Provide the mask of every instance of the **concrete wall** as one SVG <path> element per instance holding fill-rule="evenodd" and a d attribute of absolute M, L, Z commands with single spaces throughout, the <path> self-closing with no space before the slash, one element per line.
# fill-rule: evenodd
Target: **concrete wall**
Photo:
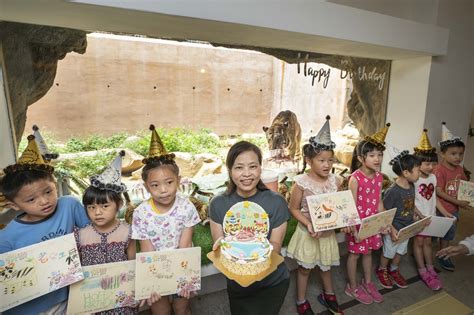
<path fill-rule="evenodd" d="M 85 135 L 96 133 L 108 135 L 124 131 L 132 133 L 147 128 L 150 123 L 164 127 L 208 128 L 219 134 L 263 133 L 262 126 L 269 125 L 279 111 L 289 109 L 296 113 L 304 132 L 319 129 L 327 114 L 332 116 L 331 126 L 336 129 L 342 127 L 350 80 L 340 79 L 335 68 L 325 89 L 322 82 L 311 85 L 311 78 L 297 72 L 297 65 L 288 64 L 268 55 L 252 51 L 221 48 L 214 48 L 208 45 L 183 43 L 134 37 L 95 34 L 88 36 L 88 49 L 84 55 L 71 54 L 59 63 L 55 84 L 47 95 L 29 107 L 26 132 L 31 132 L 30 128 L 34 123 L 62 139 L 75 135 Z M 309 63 L 307 67 L 330 69 L 327 65 Z"/>
<path fill-rule="evenodd" d="M 426 109 L 422 120 L 419 116 L 420 108 L 425 108 L 425 103 L 415 103 L 409 100 L 414 107 L 407 107 L 405 103 L 395 104 L 394 99 L 410 98 L 410 94 L 403 96 L 398 93 L 405 93 L 393 86 L 405 76 L 411 76 L 409 67 L 398 75 L 392 72 L 387 118 L 401 119 L 406 116 L 407 123 L 411 121 L 410 116 L 414 115 L 421 119 L 404 125 L 404 129 L 395 135 L 391 132 L 388 139 L 398 144 L 405 144 L 409 148 L 418 139 L 421 129 L 410 138 L 407 134 L 408 130 L 425 127 L 429 129 L 430 139 L 434 145 L 440 140 L 441 132 L 441 122 L 446 121 L 449 129 L 456 135 L 461 137 L 466 141 L 467 147 L 464 161 L 469 169 L 474 170 L 474 155 L 473 140 L 468 138 L 468 129 L 474 105 L 474 1 L 468 0 L 430 0 L 418 1 L 396 0 L 330 0 L 333 2 L 366 10 L 413 20 L 419 22 L 433 24 L 449 29 L 449 37 L 447 55 L 433 57 L 429 72 L 429 83 L 426 100 Z M 421 81 L 414 82 L 415 92 L 407 86 L 407 91 L 411 91 L 416 99 L 422 101 L 419 97 L 423 95 L 427 78 L 419 78 Z M 411 63 L 406 59 L 400 59 L 393 63 L 393 67 L 405 63 Z"/>

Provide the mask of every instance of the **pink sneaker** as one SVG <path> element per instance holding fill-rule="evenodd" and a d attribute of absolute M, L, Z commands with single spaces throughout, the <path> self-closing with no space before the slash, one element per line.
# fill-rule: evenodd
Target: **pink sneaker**
<path fill-rule="evenodd" d="M 433 280 L 434 278 L 437 282 L 437 284 L 440 290 L 443 287 L 442 284 L 441 280 L 439 278 L 437 273 L 432 266 L 427 268 L 427 272 L 432 276 Z"/>
<path fill-rule="evenodd" d="M 365 289 L 368 292 L 372 298 L 374 302 L 379 303 L 383 302 L 384 299 L 373 282 L 366 283 L 364 279 L 362 282 Z"/>
<path fill-rule="evenodd" d="M 434 278 L 430 272 L 425 269 L 424 271 L 419 271 L 420 276 L 425 284 L 431 289 L 431 290 L 436 291 L 440 289 L 440 283 Z"/>
<path fill-rule="evenodd" d="M 348 283 L 345 289 L 345 294 L 351 297 L 352 297 L 362 303 L 367 305 L 372 304 L 373 300 L 373 299 L 370 294 L 368 294 L 361 284 L 355 288 L 353 290 Z"/>

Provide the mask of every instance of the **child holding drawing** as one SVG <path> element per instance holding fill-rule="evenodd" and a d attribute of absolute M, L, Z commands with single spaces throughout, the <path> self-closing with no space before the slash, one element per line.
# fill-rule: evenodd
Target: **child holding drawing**
<path fill-rule="evenodd" d="M 426 129 L 424 129 L 418 146 L 414 149 L 415 155 L 420 161 L 420 177 L 415 183 L 415 207 L 425 216 L 432 216 L 436 215 L 436 207 L 446 217 L 455 217 L 445 210 L 443 205 L 437 199 L 435 188 L 437 184 L 436 177 L 432 174 L 433 170 L 436 165 L 438 160 L 435 148 L 431 146 Z M 432 237 L 423 235 L 417 235 L 414 240 L 413 245 L 414 254 L 418 269 L 419 274 L 424 283 L 432 290 L 438 290 L 442 288 L 442 284 L 433 266 Z"/>
<path fill-rule="evenodd" d="M 139 240 L 142 252 L 191 247 L 192 243 L 193 228 L 200 220 L 195 207 L 188 199 L 177 195 L 180 178 L 179 169 L 174 159 L 174 154 L 168 154 L 153 125 L 149 127 L 152 133 L 149 156 L 142 161 L 146 164 L 142 170 L 142 177 L 146 190 L 150 193 L 151 198 L 142 202 L 134 211 L 132 226 L 132 239 Z M 189 302 L 192 292 L 178 292 L 178 295 L 167 296 L 162 298 L 154 293 L 147 302 L 151 305 L 152 314 L 170 314 L 173 307 L 174 314 L 179 315 L 191 314 Z"/>
<path fill-rule="evenodd" d="M 131 260 L 135 259 L 136 248 L 135 241 L 131 240 L 131 227 L 126 223 L 121 221 L 116 217 L 123 204 L 121 194 L 126 192 L 126 187 L 121 181 L 121 175 L 122 157 L 125 151 L 121 151 L 119 156 L 115 158 L 111 165 L 106 168 L 104 172 L 91 178 L 91 186 L 86 189 L 83 196 L 83 203 L 91 224 L 75 232 L 81 263 L 84 266 Z M 130 305 L 97 313 L 103 315 L 138 314 L 138 309 L 137 305 L 133 305 L 133 301 L 129 301 Z"/>
<path fill-rule="evenodd" d="M 21 248 L 72 233 L 74 228 L 85 226 L 89 221 L 79 200 L 70 196 L 63 196 L 58 198 L 56 181 L 53 175 L 54 168 L 45 162 L 41 155 L 34 136 L 30 135 L 28 139 L 28 145 L 17 163 L 4 168 L 5 175 L 0 181 L 0 190 L 8 201 L 10 207 L 19 212 L 18 216 L 9 223 L 0 233 L 0 254 L 6 253 Z M 39 297 L 3 312 L 4 315 L 13 314 L 58 314 L 66 312 L 68 288 L 64 287 Z"/>
<path fill-rule="evenodd" d="M 309 213 L 308 204 L 306 197 L 317 194 L 336 192 L 342 183 L 331 173 L 334 157 L 334 151 L 335 143 L 330 139 L 329 115 L 327 120 L 317 135 L 309 139 L 309 143 L 303 146 L 304 161 L 302 174 L 295 177 L 289 205 L 291 214 L 299 221 L 298 225 L 288 245 L 287 256 L 295 259 L 299 266 L 297 273 L 297 292 L 296 301 L 298 314 L 314 314 L 309 303 L 306 298 L 307 283 L 312 269 L 318 266 L 323 283 L 324 292 L 318 296 L 318 301 L 325 306 L 334 314 L 344 314 L 338 305 L 332 282 L 331 271 L 331 266 L 338 266 L 340 258 L 338 245 L 334 230 L 322 232 L 314 232 Z M 303 174 L 307 163 L 310 167 L 310 172 Z"/>
<path fill-rule="evenodd" d="M 384 210 L 382 203 L 380 202 L 383 177 L 380 169 L 385 148 L 385 138 L 390 124 L 388 123 L 383 129 L 370 136 L 367 136 L 359 142 L 354 150 L 351 169 L 352 174 L 349 180 L 349 188 L 353 195 L 359 215 L 361 219 L 374 215 Z M 375 285 L 371 280 L 372 274 L 372 251 L 379 249 L 382 245 L 382 240 L 380 234 L 375 235 L 357 242 L 354 229 L 352 229 L 352 233 L 347 235 L 348 249 L 349 253 L 347 262 L 348 282 L 345 291 L 346 294 L 356 299 L 363 304 L 379 303 L 383 301 L 383 297 L 380 293 Z M 362 255 L 362 262 L 364 274 L 364 278 L 361 284 L 357 285 L 356 279 L 357 263 L 360 255 Z"/>
<path fill-rule="evenodd" d="M 407 254 L 407 247 L 409 239 L 397 243 L 397 235 L 399 230 L 411 224 L 415 221 L 415 213 L 420 217 L 422 217 L 421 213 L 415 208 L 415 189 L 413 183 L 417 181 L 419 177 L 419 160 L 407 151 L 398 152 L 390 162 L 393 172 L 398 176 L 395 182 L 384 194 L 383 204 L 386 209 L 397 208 L 392 224 L 391 233 L 383 236 L 383 252 L 380 260 L 380 264 L 376 271 L 377 277 L 384 288 L 392 288 L 394 284 L 401 288 L 407 288 L 407 283 L 404 277 L 400 274 L 399 267 L 402 255 Z M 388 268 L 388 265 L 391 259 L 391 263 Z M 394 148 L 393 150 L 399 151 Z"/>

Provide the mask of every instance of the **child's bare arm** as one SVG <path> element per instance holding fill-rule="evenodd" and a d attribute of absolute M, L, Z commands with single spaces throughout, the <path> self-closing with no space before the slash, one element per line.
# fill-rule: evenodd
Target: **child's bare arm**
<path fill-rule="evenodd" d="M 131 239 L 127 248 L 127 254 L 128 260 L 134 260 L 136 257 L 136 240 Z"/>
<path fill-rule="evenodd" d="M 155 250 L 154 246 L 150 240 L 141 240 L 139 241 L 140 245 L 140 251 L 143 252 L 148 252 L 155 251 Z"/>
<path fill-rule="evenodd" d="M 436 198 L 436 207 L 441 214 L 445 217 L 451 218 L 455 217 L 450 213 L 448 212 L 440 201 L 439 198 Z"/>
<path fill-rule="evenodd" d="M 469 206 L 469 202 L 467 201 L 458 200 L 457 198 L 450 196 L 439 187 L 436 187 L 436 193 L 438 197 L 443 199 L 447 201 L 460 207 L 467 207 Z"/>
<path fill-rule="evenodd" d="M 303 225 L 306 227 L 311 223 L 309 219 L 301 213 L 300 209 L 303 196 L 303 190 L 296 184 L 293 185 L 289 204 L 289 208 L 291 215 Z"/>
<path fill-rule="evenodd" d="M 192 247 L 192 237 L 194 228 L 192 227 L 186 227 L 183 231 L 180 238 L 179 244 L 179 248 L 187 248 Z"/>

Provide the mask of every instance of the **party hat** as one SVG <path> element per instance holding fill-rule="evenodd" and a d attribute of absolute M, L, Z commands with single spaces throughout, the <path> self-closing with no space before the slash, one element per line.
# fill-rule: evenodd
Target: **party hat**
<path fill-rule="evenodd" d="M 389 126 L 390 128 L 390 123 L 387 123 L 385 126 L 374 134 L 369 136 L 367 136 L 363 139 L 374 144 L 381 147 L 383 151 L 385 148 L 385 139 L 388 132 Z"/>
<path fill-rule="evenodd" d="M 314 149 L 317 150 L 322 150 L 326 149 L 327 150 L 331 150 L 335 148 L 335 143 L 331 140 L 330 125 L 329 123 L 330 117 L 328 114 L 326 117 L 326 121 L 316 136 L 310 137 L 309 142 Z"/>
<path fill-rule="evenodd" d="M 35 139 L 39 148 L 39 150 L 42 155 L 46 161 L 47 162 L 53 159 L 57 159 L 58 158 L 58 154 L 50 152 L 41 134 L 37 125 L 33 125 L 32 128 L 34 133 Z"/>
<path fill-rule="evenodd" d="M 427 154 L 434 153 L 436 150 L 431 144 L 428 137 L 427 130 L 428 129 L 423 129 L 423 130 L 418 146 L 414 148 L 415 153 L 418 154 Z"/>
<path fill-rule="evenodd" d="M 151 124 L 149 128 L 152 132 L 150 144 L 149 152 L 148 156 L 144 159 L 143 158 L 143 163 L 147 164 L 155 160 L 170 160 L 174 159 L 175 155 L 171 153 L 172 154 L 168 154 L 168 153 L 162 142 L 162 141 L 157 132 L 154 125 Z"/>
<path fill-rule="evenodd" d="M 409 151 L 408 150 L 404 150 L 402 151 L 395 147 L 395 146 L 388 144 L 387 145 L 387 152 L 389 156 L 391 159 L 389 163 L 391 165 L 395 164 L 395 163 L 400 161 L 401 158 L 407 155 L 408 155 Z"/>
<path fill-rule="evenodd" d="M 441 140 L 439 143 L 440 147 L 443 147 L 451 144 L 458 143 L 463 143 L 462 139 L 459 137 L 455 137 L 451 132 L 446 126 L 446 122 L 442 122 L 442 129 Z"/>
<path fill-rule="evenodd" d="M 50 165 L 46 164 L 41 154 L 36 141 L 34 135 L 29 135 L 27 138 L 28 142 L 27 146 L 22 154 L 18 160 L 17 163 L 9 166 L 4 169 L 4 173 L 12 173 L 18 171 L 35 169 L 36 170 L 42 170 L 53 174 L 54 168 Z"/>
<path fill-rule="evenodd" d="M 125 151 L 120 151 L 119 154 L 111 163 L 101 174 L 92 176 L 90 180 L 93 187 L 103 190 L 109 190 L 121 193 L 127 190 L 125 184 L 121 183 L 121 176 L 122 158 L 125 154 Z"/>

